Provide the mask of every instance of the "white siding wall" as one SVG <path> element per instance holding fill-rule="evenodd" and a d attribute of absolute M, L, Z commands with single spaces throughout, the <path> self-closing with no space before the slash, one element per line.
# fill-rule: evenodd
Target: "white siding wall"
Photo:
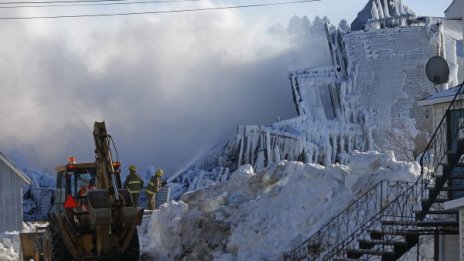
<path fill-rule="evenodd" d="M 459 260 L 464 261 L 464 258 L 460 257 L 460 247 L 463 243 L 460 243 L 460 239 L 463 235 L 463 226 L 462 222 L 464 221 L 463 216 L 464 211 L 460 211 L 460 235 L 446 235 L 440 237 L 440 256 L 439 260 L 454 260 L 458 261 Z M 447 103 L 441 103 L 432 105 L 433 119 L 433 129 L 436 130 L 438 126 L 450 104 L 449 102 Z"/>
<path fill-rule="evenodd" d="M 460 261 L 464 261 L 464 209 L 459 209 L 459 248 L 459 253 Z"/>
<path fill-rule="evenodd" d="M 449 106 L 450 103 L 441 103 L 439 104 L 434 104 L 433 107 L 433 130 L 435 131 L 437 129 L 440 122 Z"/>
<path fill-rule="evenodd" d="M 459 236 L 457 235 L 445 235 L 440 237 L 440 256 L 439 260 L 450 261 L 452 260 L 459 261 Z"/>
<path fill-rule="evenodd" d="M 25 183 L 17 175 L 14 171 L 9 168 L 4 162 L 0 160 L 0 233 L 6 231 L 18 231 L 22 229 L 22 222 L 23 218 L 22 207 L 22 195 L 21 186 Z"/>

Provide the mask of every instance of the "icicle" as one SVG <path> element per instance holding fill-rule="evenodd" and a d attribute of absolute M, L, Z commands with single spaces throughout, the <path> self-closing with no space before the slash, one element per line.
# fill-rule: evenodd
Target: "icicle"
<path fill-rule="evenodd" d="M 353 137 L 352 132 L 349 132 L 347 139 L 348 141 L 348 153 L 351 153 L 353 150 Z"/>
<path fill-rule="evenodd" d="M 372 134 L 372 128 L 373 127 L 369 126 L 367 128 L 367 136 L 368 148 L 366 148 L 370 151 L 374 150 L 374 142 Z"/>
<path fill-rule="evenodd" d="M 304 163 L 313 163 L 312 158 L 313 150 L 311 144 L 312 143 L 308 143 L 304 144 Z"/>
<path fill-rule="evenodd" d="M 376 3 L 373 3 L 371 11 L 371 14 L 372 20 L 369 20 L 366 26 L 368 29 L 377 30 L 375 29 L 380 29 L 379 15 L 379 11 L 377 6 Z"/>
<path fill-rule="evenodd" d="M 345 151 L 345 136 L 344 131 L 342 131 L 339 136 L 339 149 L 340 153 L 344 153 Z"/>
<path fill-rule="evenodd" d="M 240 145 L 239 156 L 237 162 L 237 170 L 241 165 L 243 155 L 243 151 L 244 147 L 243 149 L 244 143 L 243 138 L 241 138 L 240 141 Z"/>
<path fill-rule="evenodd" d="M 379 19 L 384 19 L 385 17 L 382 5 L 380 1 L 381 0 L 376 0 L 376 3 L 378 11 L 378 15 Z"/>
<path fill-rule="evenodd" d="M 254 165 L 255 170 L 260 170 L 264 168 L 265 166 L 265 158 L 264 151 L 265 150 L 261 149 L 259 150 L 258 151 L 257 158 Z"/>
<path fill-rule="evenodd" d="M 313 162 L 315 163 L 319 163 L 319 158 L 320 152 L 319 147 L 314 144 L 314 158 Z"/>
<path fill-rule="evenodd" d="M 259 141 L 259 132 L 257 131 L 252 131 L 251 136 L 251 145 L 250 149 L 251 149 L 249 153 L 250 155 L 250 159 L 249 163 L 252 165 L 254 165 L 254 161 L 256 157 L 255 152 L 257 148 Z"/>
<path fill-rule="evenodd" d="M 440 21 L 433 20 L 432 18 L 428 17 L 426 17 L 426 23 L 427 33 L 430 38 L 430 45 L 436 45 L 440 55 L 443 55 L 443 49 L 441 36 L 442 34 L 442 28 Z"/>
<path fill-rule="evenodd" d="M 395 14 L 394 15 L 395 17 L 399 17 L 401 14 L 399 8 L 399 1 L 401 0 L 395 0 L 393 1 Z"/>
<path fill-rule="evenodd" d="M 449 65 L 450 69 L 450 76 L 449 85 L 452 86 L 456 86 L 458 83 L 458 69 L 459 65 L 457 64 L 456 45 L 456 41 L 452 40 L 445 44 L 446 45 L 445 49 L 446 59 Z"/>
<path fill-rule="evenodd" d="M 280 151 L 278 146 L 274 146 L 274 161 L 277 162 L 281 160 Z"/>
<path fill-rule="evenodd" d="M 332 152 L 331 159 L 334 160 L 336 159 L 337 151 L 337 139 L 336 134 L 332 134 L 330 138 L 331 142 Z"/>
<path fill-rule="evenodd" d="M 384 4 L 384 6 L 383 11 L 384 9 L 384 14 L 385 18 L 389 18 L 391 17 L 389 11 L 389 5 L 388 0 L 383 0 Z"/>
<path fill-rule="evenodd" d="M 332 148 L 329 143 L 324 143 L 323 148 L 322 146 L 323 156 L 323 165 L 326 166 L 330 166 L 330 165 L 332 162 Z"/>
<path fill-rule="evenodd" d="M 377 7 L 376 3 L 373 3 L 372 7 L 371 12 L 372 19 L 377 20 L 379 19 L 379 11 Z"/>
<path fill-rule="evenodd" d="M 402 1 L 403 0 L 398 0 L 399 9 L 400 15 L 406 15 L 407 13 L 405 12 L 404 5 Z"/>
<path fill-rule="evenodd" d="M 272 162 L 272 155 L 270 143 L 270 135 L 269 131 L 264 132 L 266 133 L 266 140 L 266 152 L 267 162 L 266 166 L 269 166 Z"/>

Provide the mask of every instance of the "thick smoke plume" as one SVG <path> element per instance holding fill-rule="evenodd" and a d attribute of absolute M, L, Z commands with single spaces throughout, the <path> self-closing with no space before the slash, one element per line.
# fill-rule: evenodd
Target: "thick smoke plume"
<path fill-rule="evenodd" d="M 0 29 L 4 35 L 0 52 L 1 108 L 0 150 L 20 163 L 52 172 L 54 165 L 65 163 L 67 157 L 73 155 L 80 161 L 93 161 L 92 122 L 105 120 L 114 139 L 124 168 L 135 163 L 142 172 L 148 166 L 162 167 L 169 174 L 184 166 L 188 161 L 214 146 L 222 145 L 234 134 L 238 124 L 270 124 L 278 117 L 285 119 L 295 115 L 288 75 L 289 70 L 316 65 L 330 64 L 325 37 L 318 33 L 307 35 L 304 27 L 317 27 L 306 18 L 294 17 L 287 27 L 279 25 L 272 27 L 262 21 L 246 22 L 239 10 L 231 11 L 190 13 L 155 16 L 141 16 L 119 19 L 47 20 L 1 22 Z"/>

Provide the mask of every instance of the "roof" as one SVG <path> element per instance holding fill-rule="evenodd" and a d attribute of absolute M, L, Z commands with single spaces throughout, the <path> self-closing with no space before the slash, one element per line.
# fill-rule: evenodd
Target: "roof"
<path fill-rule="evenodd" d="M 462 19 L 462 8 L 463 0 L 454 0 L 450 5 L 445 11 L 445 17 L 449 19 Z"/>
<path fill-rule="evenodd" d="M 423 99 L 418 101 L 418 105 L 424 106 L 442 103 L 451 102 L 459 89 L 460 86 L 457 86 L 441 91 L 435 94 L 429 96 Z M 464 95 L 461 94 L 457 99 L 460 100 L 464 100 Z"/>
<path fill-rule="evenodd" d="M 95 162 L 91 162 L 89 163 L 84 163 L 72 164 L 74 165 L 76 169 L 84 169 L 95 168 L 96 166 Z M 56 166 L 55 169 L 57 172 L 61 172 L 67 170 L 66 165 L 58 165 L 60 166 Z"/>
<path fill-rule="evenodd" d="M 0 160 L 6 164 L 18 177 L 24 181 L 24 183 L 28 184 L 28 185 L 32 184 L 32 182 L 17 166 L 9 159 L 3 154 L 0 151 Z"/>
<path fill-rule="evenodd" d="M 460 198 L 445 202 L 444 203 L 444 208 L 445 210 L 454 209 L 460 209 L 464 208 L 464 198 Z"/>

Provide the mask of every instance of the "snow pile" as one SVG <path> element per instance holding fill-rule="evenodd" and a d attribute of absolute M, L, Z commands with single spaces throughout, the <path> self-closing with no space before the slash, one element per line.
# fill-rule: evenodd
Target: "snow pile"
<path fill-rule="evenodd" d="M 18 232 L 7 232 L 5 233 L 0 233 L 0 261 L 8 261 L 17 260 L 18 256 L 19 246 L 19 236 Z"/>
<path fill-rule="evenodd" d="M 13 231 L 9 232 L 0 233 L 0 261 L 18 261 L 19 259 L 20 244 L 19 231 Z M 43 226 L 43 224 L 37 223 L 23 223 L 23 232 L 30 232 L 35 231 L 37 226 Z"/>
<path fill-rule="evenodd" d="M 375 152 L 363 153 L 354 152 L 348 165 L 332 165 L 325 167 L 321 165 L 282 161 L 274 164 L 262 171 L 255 173 L 251 165 L 245 165 L 232 174 L 229 182 L 220 182 L 203 189 L 182 195 L 181 201 L 165 204 L 151 216 L 151 220 L 140 228 L 141 250 L 146 259 L 161 260 L 179 260 L 183 258 L 187 260 L 275 260 L 298 244 L 340 211 L 351 201 L 378 181 L 385 179 L 414 181 L 420 170 L 418 163 L 397 162 L 392 152 L 384 154 Z"/>

